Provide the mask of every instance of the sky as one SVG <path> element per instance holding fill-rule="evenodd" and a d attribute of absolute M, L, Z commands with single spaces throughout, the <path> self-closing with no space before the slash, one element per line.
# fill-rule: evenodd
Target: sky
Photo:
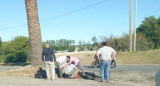
<path fill-rule="evenodd" d="M 100 38 L 103 36 L 108 37 L 111 35 L 118 37 L 122 36 L 123 33 L 128 33 L 129 31 L 129 0 L 107 0 L 104 2 L 95 6 L 90 7 L 82 10 L 65 15 L 62 14 L 68 13 L 97 3 L 102 1 L 104 0 L 37 0 L 38 4 L 38 10 L 41 29 L 42 39 L 42 41 L 63 39 L 74 40 L 77 42 L 80 40 L 89 42 L 94 35 L 100 42 Z M 9 41 L 13 39 L 17 36 L 29 36 L 28 34 L 27 19 L 25 5 L 25 0 L 0 0 L 0 36 L 2 39 L 2 41 Z M 158 17 L 160 17 L 160 0 L 137 0 L 137 27 L 141 24 L 145 17 L 153 16 Z M 132 0 L 132 29 L 134 29 L 134 16 L 135 0 Z M 45 21 L 42 21 L 46 19 L 49 19 Z M 63 15 L 64 16 L 59 16 L 59 15 Z"/>

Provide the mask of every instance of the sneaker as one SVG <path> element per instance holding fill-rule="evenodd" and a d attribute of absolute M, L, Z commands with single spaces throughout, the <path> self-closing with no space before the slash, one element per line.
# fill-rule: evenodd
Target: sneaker
<path fill-rule="evenodd" d="M 111 81 L 107 80 L 106 79 L 106 83 L 109 83 Z"/>
<path fill-rule="evenodd" d="M 103 80 L 99 80 L 98 82 L 105 82 Z"/>
<path fill-rule="evenodd" d="M 51 81 L 54 81 L 56 79 L 51 79 Z"/>
<path fill-rule="evenodd" d="M 44 79 L 47 80 L 51 80 L 48 78 Z"/>

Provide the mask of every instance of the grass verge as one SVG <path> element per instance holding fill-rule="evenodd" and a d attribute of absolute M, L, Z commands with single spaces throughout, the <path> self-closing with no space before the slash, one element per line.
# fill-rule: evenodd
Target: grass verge
<path fill-rule="evenodd" d="M 160 50 L 150 50 L 148 51 L 144 51 L 130 52 L 132 53 L 128 52 L 118 52 L 118 55 L 116 56 L 117 60 L 116 59 L 117 64 L 160 64 Z M 91 65 L 91 64 L 94 60 L 94 56 L 96 52 L 86 52 L 82 53 L 64 53 L 55 55 L 58 56 L 56 57 L 69 55 L 75 57 L 76 57 L 80 59 L 82 65 Z"/>

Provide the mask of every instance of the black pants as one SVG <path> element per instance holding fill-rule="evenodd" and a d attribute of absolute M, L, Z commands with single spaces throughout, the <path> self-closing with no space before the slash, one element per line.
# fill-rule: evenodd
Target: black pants
<path fill-rule="evenodd" d="M 56 62 L 56 65 L 58 69 L 60 78 L 62 78 L 62 69 L 60 67 L 60 63 Z"/>

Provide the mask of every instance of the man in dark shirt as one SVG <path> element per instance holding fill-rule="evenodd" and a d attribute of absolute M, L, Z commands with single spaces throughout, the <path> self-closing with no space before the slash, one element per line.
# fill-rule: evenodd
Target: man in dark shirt
<path fill-rule="evenodd" d="M 50 74 L 51 76 L 52 74 L 51 80 L 55 80 L 55 64 L 54 64 L 56 61 L 56 59 L 54 51 L 50 48 L 48 47 L 50 47 L 49 44 L 46 44 L 46 48 L 43 50 L 42 55 L 42 59 L 46 66 L 47 80 L 51 79 L 50 78 Z M 51 70 L 51 75 L 50 73 L 49 68 Z M 54 59 L 54 60 L 53 61 L 53 59 Z"/>

